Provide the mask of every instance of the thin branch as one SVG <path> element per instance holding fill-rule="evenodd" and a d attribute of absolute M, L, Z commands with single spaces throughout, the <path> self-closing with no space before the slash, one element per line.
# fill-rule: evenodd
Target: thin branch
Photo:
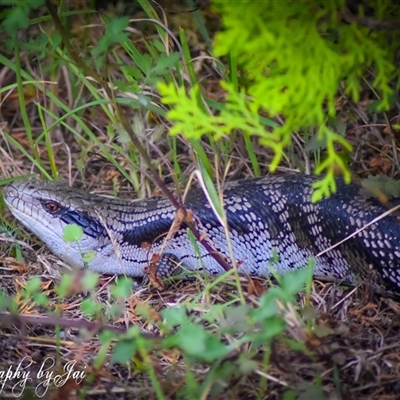
<path fill-rule="evenodd" d="M 9 326 L 13 325 L 24 326 L 28 324 L 37 325 L 42 325 L 59 326 L 67 328 L 85 329 L 93 334 L 99 333 L 103 331 L 111 331 L 119 334 L 123 334 L 127 333 L 127 329 L 119 327 L 108 325 L 101 322 L 94 322 L 83 319 L 70 319 L 62 317 L 52 316 L 31 315 L 21 314 L 15 314 L 4 312 L 0 312 L 0 325 Z M 140 336 L 147 339 L 157 340 L 161 340 L 161 337 L 147 332 L 141 332 Z"/>

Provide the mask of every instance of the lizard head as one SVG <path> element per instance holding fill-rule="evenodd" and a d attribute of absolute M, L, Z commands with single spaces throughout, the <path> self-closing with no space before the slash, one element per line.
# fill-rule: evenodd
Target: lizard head
<path fill-rule="evenodd" d="M 81 190 L 74 189 L 55 181 L 21 180 L 8 185 L 3 188 L 3 196 L 6 204 L 14 216 L 33 232 L 40 239 L 58 256 L 74 268 L 81 268 L 85 265 L 82 259 L 84 255 L 98 248 L 102 237 L 107 236 L 106 228 L 101 222 L 101 216 L 96 216 L 96 210 L 90 200 L 91 195 Z M 81 238 L 74 242 L 65 240 L 64 235 L 65 227 L 70 224 L 75 224 L 81 227 L 83 232 Z"/>

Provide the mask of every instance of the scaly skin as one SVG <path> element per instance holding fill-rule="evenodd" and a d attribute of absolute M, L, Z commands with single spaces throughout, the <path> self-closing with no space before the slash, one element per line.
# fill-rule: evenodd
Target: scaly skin
<path fill-rule="evenodd" d="M 225 272 L 201 244 L 193 245 L 184 222 L 170 238 L 166 239 L 177 210 L 164 198 L 151 198 L 139 201 L 129 201 L 98 196 L 55 182 L 24 180 L 8 185 L 3 190 L 4 199 L 14 216 L 40 238 L 56 255 L 75 268 L 83 268 L 82 254 L 94 252 L 96 257 L 87 263 L 89 268 L 100 273 L 113 274 L 125 274 L 135 277 L 142 277 L 154 254 L 161 255 L 162 276 L 168 275 L 171 264 L 178 262 L 184 269 L 206 271 L 213 276 Z M 234 255 L 240 272 L 255 276 L 270 276 L 272 268 L 282 274 L 305 266 L 310 258 L 343 240 L 387 211 L 386 207 L 374 199 L 366 200 L 360 193 L 360 187 L 354 184 L 345 185 L 341 179 L 337 181 L 338 193 L 317 203 L 311 203 L 312 184 L 319 178 L 293 174 L 284 176 L 271 176 L 230 182 L 223 187 L 224 202 Z M 400 215 L 397 210 L 333 249 L 316 258 L 314 275 L 321 278 L 343 280 L 352 284 L 372 276 L 374 290 L 391 295 L 400 293 Z M 200 232 L 206 234 L 213 247 L 229 259 L 228 247 L 224 231 L 201 189 L 192 189 L 187 197 L 184 205 L 193 212 Z M 76 243 L 65 243 L 62 230 L 71 222 L 83 227 L 83 237 Z M 272 260 L 276 250 L 280 260 Z M 371 274 L 370 265 L 376 273 Z"/>

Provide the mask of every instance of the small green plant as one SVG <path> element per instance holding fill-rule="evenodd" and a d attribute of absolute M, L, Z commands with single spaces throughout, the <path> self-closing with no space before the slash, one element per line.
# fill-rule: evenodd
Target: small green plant
<path fill-rule="evenodd" d="M 30 280 L 29 280 L 23 293 L 23 298 L 25 301 L 29 301 L 32 299 L 36 304 L 41 305 L 46 305 L 48 300 L 46 296 L 41 292 L 41 279 L 39 278 L 34 278 Z"/>
<path fill-rule="evenodd" d="M 63 239 L 68 243 L 72 243 L 76 242 L 79 248 L 79 240 L 82 238 L 83 234 L 83 228 L 76 224 L 69 224 L 64 228 L 63 235 Z M 85 265 L 96 257 L 96 253 L 93 251 L 92 251 L 85 253 L 81 252 L 82 260 L 83 260 Z"/>
<path fill-rule="evenodd" d="M 192 311 L 200 306 L 194 302 L 174 307 L 166 308 L 161 311 L 163 322 L 160 326 L 161 330 L 166 337 L 157 345 L 153 342 L 146 344 L 140 341 L 144 347 L 140 351 L 145 352 L 146 358 L 151 350 L 166 351 L 173 348 L 179 349 L 188 366 L 198 363 L 205 363 L 213 366 L 204 382 L 192 382 L 188 387 L 182 388 L 182 395 L 204 396 L 217 393 L 220 379 L 227 380 L 249 374 L 257 369 L 268 370 L 268 358 L 265 365 L 257 362 L 253 359 L 261 348 L 268 354 L 273 340 L 281 336 L 286 331 L 285 313 L 293 309 L 291 305 L 295 300 L 296 292 L 309 285 L 310 271 L 306 269 L 292 274 L 288 274 L 280 278 L 280 285 L 269 289 L 268 293 L 260 297 L 258 307 L 252 307 L 246 304 L 239 305 L 221 304 L 209 307 L 200 315 L 195 317 Z M 134 358 L 139 350 L 137 342 L 133 343 L 126 343 L 127 338 L 116 346 L 114 360 L 123 363 Z M 143 311 L 147 319 L 151 315 L 145 306 Z M 252 349 L 238 356 L 241 348 Z M 136 337 L 140 334 L 135 330 L 132 334 Z M 296 317 L 300 322 L 302 317 L 297 313 Z M 307 336 L 306 327 L 303 334 Z M 224 339 L 230 337 L 229 342 Z M 303 345 L 302 350 L 307 351 Z"/>

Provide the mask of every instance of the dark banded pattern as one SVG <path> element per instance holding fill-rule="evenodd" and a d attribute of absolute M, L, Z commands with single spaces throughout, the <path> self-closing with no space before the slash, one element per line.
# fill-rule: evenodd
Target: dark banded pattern
<path fill-rule="evenodd" d="M 400 213 L 396 211 L 371 224 L 377 218 L 387 211 L 388 207 L 371 198 L 366 200 L 357 184 L 345 185 L 341 179 L 337 180 L 337 193 L 317 203 L 311 203 L 312 185 L 318 177 L 291 174 L 243 180 L 227 183 L 223 188 L 224 203 L 235 260 L 240 272 L 258 276 L 269 276 L 272 269 L 281 274 L 306 266 L 309 258 L 325 252 L 315 259 L 315 275 L 320 278 L 341 279 L 353 284 L 370 276 L 373 269 L 374 287 L 377 291 L 397 295 L 400 291 Z M 177 210 L 164 198 L 152 198 L 139 201 L 131 201 L 108 198 L 87 193 L 56 182 L 34 181 L 18 181 L 5 187 L 3 193 L 6 203 L 15 216 L 49 246 L 52 251 L 75 268 L 83 268 L 82 255 L 93 251 L 96 257 L 88 263 L 88 267 L 101 273 L 124 274 L 142 277 L 154 254 L 180 262 L 185 269 L 207 271 L 214 276 L 223 272 L 222 268 L 200 243 L 194 244 L 184 225 L 166 239 Z M 231 260 L 225 232 L 201 189 L 192 189 L 186 199 L 185 206 L 194 212 L 199 230 L 215 249 Z M 66 243 L 63 238 L 63 230 L 68 223 L 80 224 L 84 233 L 78 243 Z M 54 202 L 49 211 L 45 205 L 49 202 Z M 343 240 L 346 241 L 335 248 L 329 249 Z M 272 259 L 277 251 L 280 260 Z M 360 229 L 354 237 L 344 240 Z"/>

